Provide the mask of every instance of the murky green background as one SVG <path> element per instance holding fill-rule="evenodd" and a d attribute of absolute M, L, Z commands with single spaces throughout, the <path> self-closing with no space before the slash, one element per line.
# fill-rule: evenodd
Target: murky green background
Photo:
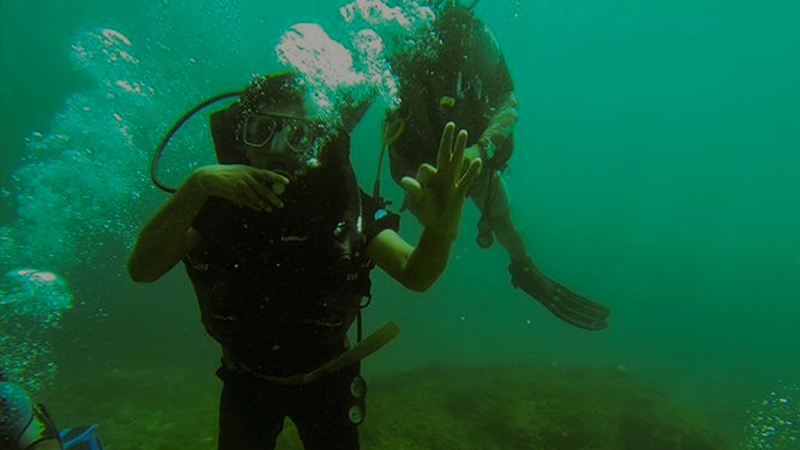
<path fill-rule="evenodd" d="M 516 220 L 536 261 L 546 273 L 613 309 L 612 327 L 600 333 L 580 331 L 561 323 L 509 283 L 506 255 L 497 247 L 485 252 L 474 244 L 477 213 L 469 206 L 449 268 L 438 284 L 425 295 L 408 293 L 376 270 L 373 303 L 366 315 L 368 328 L 393 319 L 404 329 L 400 339 L 366 362 L 366 372 L 380 378 L 434 363 L 480 365 L 529 360 L 548 365 L 613 367 L 634 373 L 709 419 L 735 440 L 752 415 L 749 408 L 783 382 L 798 383 L 800 371 L 796 348 L 800 338 L 800 24 L 800 3 L 793 1 L 718 0 L 482 1 L 476 11 L 497 34 L 515 80 L 521 111 L 514 156 L 506 176 Z M 190 285 L 179 267 L 154 286 L 128 282 L 123 264 L 136 229 L 164 198 L 146 179 L 148 159 L 161 135 L 183 111 L 211 94 L 242 88 L 252 75 L 277 68 L 273 48 L 279 36 L 294 22 L 322 23 L 334 38 L 345 36 L 337 11 L 344 2 L 234 1 L 1 1 L 0 8 L 0 180 L 2 184 L 2 272 L 27 267 L 55 272 L 65 279 L 75 299 L 57 326 L 35 335 L 51 343 L 47 359 L 60 369 L 53 381 L 136 367 L 183 373 L 201 389 L 217 388 L 212 374 L 218 357 L 215 345 L 203 333 Z M 183 129 L 164 159 L 164 177 L 174 184 L 194 166 L 212 162 L 211 143 L 202 117 Z M 75 45 L 106 28 L 115 29 L 131 40 L 129 51 L 139 62 L 125 66 L 75 64 Z M 352 154 L 362 185 L 370 188 L 379 147 L 381 109 L 377 104 L 355 130 Z M 150 95 L 125 96 L 115 83 L 122 79 L 153 90 Z M 419 231 L 412 217 L 405 216 L 402 231 L 412 240 Z M 384 190 L 399 204 L 399 192 L 385 175 Z"/>

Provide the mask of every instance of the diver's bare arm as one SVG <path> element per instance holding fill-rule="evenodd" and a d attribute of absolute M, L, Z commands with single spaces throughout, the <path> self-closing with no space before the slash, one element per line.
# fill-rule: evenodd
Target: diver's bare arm
<path fill-rule="evenodd" d="M 490 163 L 494 154 L 490 148 L 495 149 L 499 148 L 510 135 L 517 121 L 517 101 L 513 92 L 509 92 L 505 98 L 493 109 L 493 114 L 490 118 L 486 128 L 481 134 L 478 140 L 471 146 L 465 150 L 465 156 L 471 161 L 479 158 L 483 159 L 485 163 Z"/>
<path fill-rule="evenodd" d="M 507 96 L 498 106 L 494 108 L 494 113 L 490 119 L 486 129 L 480 136 L 480 140 L 492 140 L 496 145 L 500 145 L 511 133 L 518 117 L 517 108 L 518 103 L 513 92 L 509 92 Z"/>
<path fill-rule="evenodd" d="M 465 151 L 465 155 L 468 159 L 473 160 L 480 158 L 484 160 L 490 168 L 494 165 L 496 153 L 496 149 L 500 148 L 510 135 L 516 123 L 517 117 L 517 100 L 511 91 L 501 103 L 493 109 L 493 114 L 490 118 L 486 128 L 475 143 Z M 501 156 L 499 161 L 503 161 L 503 158 L 507 159 L 510 154 Z"/>
<path fill-rule="evenodd" d="M 437 236 L 435 231 L 424 230 L 416 247 L 412 246 L 392 230 L 384 230 L 375 237 L 367 249 L 367 253 L 376 264 L 405 287 L 416 292 L 422 292 L 428 289 L 438 278 L 444 270 L 448 261 L 452 240 L 451 236 Z"/>
<path fill-rule="evenodd" d="M 188 177 L 177 191 L 149 220 L 141 229 L 127 264 L 129 276 L 136 282 L 154 282 L 168 271 L 200 241 L 200 236 L 192 229 L 191 225 L 209 195 L 199 180 L 202 177 L 195 172 Z"/>
<path fill-rule="evenodd" d="M 276 193 L 284 191 L 276 186 L 289 184 L 288 179 L 278 173 L 245 165 L 214 165 L 198 169 L 191 174 L 173 196 L 148 222 L 139 233 L 136 244 L 128 262 L 128 270 L 132 280 L 140 282 L 150 282 L 155 281 L 168 271 L 195 246 L 200 242 L 200 235 L 190 226 L 208 197 L 212 195 L 226 199 L 241 206 L 269 212 L 284 205 Z"/>
<path fill-rule="evenodd" d="M 135 246 L 128 261 L 128 272 L 134 281 L 147 282 L 155 281 L 167 272 L 193 248 L 200 242 L 200 236 L 191 226 L 207 198 L 212 195 L 223 198 L 244 207 L 268 212 L 284 206 L 277 193 L 284 191 L 276 186 L 290 183 L 283 175 L 267 170 L 245 165 L 232 164 L 202 167 L 191 173 L 178 190 L 145 225 L 139 233 Z"/>
<path fill-rule="evenodd" d="M 410 208 L 425 227 L 416 247 L 412 247 L 391 230 L 382 231 L 373 241 L 367 250 L 373 261 L 408 288 L 420 292 L 428 289 L 442 273 L 448 261 L 451 246 L 457 235 L 464 199 L 480 169 L 480 160 L 470 162 L 467 170 L 462 171 L 467 133 L 462 130 L 454 141 L 455 124 L 451 122 L 444 129 L 441 141 L 436 168 L 424 163 L 418 171 L 416 178 L 406 177 L 400 182 L 409 195 Z"/>

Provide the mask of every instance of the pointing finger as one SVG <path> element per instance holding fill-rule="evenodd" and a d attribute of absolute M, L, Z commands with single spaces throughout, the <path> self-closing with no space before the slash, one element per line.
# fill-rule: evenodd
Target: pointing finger
<path fill-rule="evenodd" d="M 449 164 L 452 154 L 452 144 L 455 125 L 453 122 L 448 122 L 443 131 L 440 144 L 437 161 L 437 168 L 441 171 L 446 172 L 449 168 Z"/>
<path fill-rule="evenodd" d="M 468 132 L 462 129 L 458 133 L 452 157 L 450 163 L 450 169 L 452 172 L 453 178 L 453 182 L 456 182 L 462 171 L 464 153 L 468 137 Z"/>
<path fill-rule="evenodd" d="M 254 177 L 265 184 L 272 184 L 279 183 L 284 185 L 288 185 L 291 181 L 286 177 L 279 173 L 264 169 L 253 169 Z"/>
<path fill-rule="evenodd" d="M 482 169 L 482 160 L 478 158 L 471 162 L 467 169 L 459 181 L 458 186 L 458 192 L 461 197 L 465 196 L 473 184 L 475 180 L 480 173 Z"/>
<path fill-rule="evenodd" d="M 253 178 L 247 178 L 246 181 L 247 185 L 254 194 L 256 194 L 255 198 L 259 203 L 265 207 L 269 206 L 271 204 L 277 207 L 283 207 L 283 202 L 276 194 L 271 187 L 267 186 L 267 184 L 261 182 L 257 179 Z"/>

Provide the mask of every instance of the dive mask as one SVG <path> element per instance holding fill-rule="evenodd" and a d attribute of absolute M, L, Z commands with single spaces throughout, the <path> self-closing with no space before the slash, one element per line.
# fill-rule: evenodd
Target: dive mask
<path fill-rule="evenodd" d="M 307 158 L 315 149 L 316 145 L 321 138 L 326 135 L 326 128 L 323 121 L 273 113 L 259 113 L 246 116 L 242 128 L 242 142 L 251 147 L 261 148 L 269 145 L 276 139 L 283 139 L 278 144 L 284 144 L 293 152 L 299 156 Z"/>

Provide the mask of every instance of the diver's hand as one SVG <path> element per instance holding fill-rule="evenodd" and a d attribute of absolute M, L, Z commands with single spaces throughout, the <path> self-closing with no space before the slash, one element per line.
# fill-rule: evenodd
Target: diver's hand
<path fill-rule="evenodd" d="M 239 205 L 256 210 L 262 210 L 270 212 L 275 208 L 280 208 L 284 205 L 279 196 L 285 191 L 285 186 L 289 184 L 289 180 L 284 176 L 272 171 L 245 165 L 214 165 L 201 168 L 193 173 L 197 183 L 205 190 L 207 194 L 222 197 Z"/>
<path fill-rule="evenodd" d="M 440 143 L 436 168 L 426 163 L 420 166 L 415 178 L 406 177 L 401 180 L 401 185 L 408 195 L 409 208 L 426 229 L 455 239 L 465 197 L 480 170 L 481 162 L 480 158 L 467 162 L 467 169 L 463 170 L 465 160 L 464 153 L 468 135 L 465 130 L 460 130 L 454 145 L 453 140 L 456 125 L 451 121 L 445 126 Z"/>

